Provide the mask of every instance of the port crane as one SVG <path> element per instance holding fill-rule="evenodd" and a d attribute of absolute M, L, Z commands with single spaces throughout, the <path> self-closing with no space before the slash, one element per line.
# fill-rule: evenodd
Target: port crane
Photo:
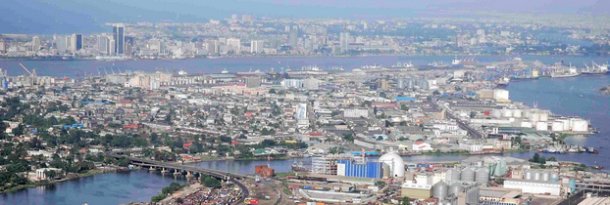
<path fill-rule="evenodd" d="M 29 74 L 30 82 L 31 80 L 31 85 L 34 85 L 36 81 L 37 76 L 35 68 L 34 70 L 33 68 L 31 72 L 23 63 L 19 63 L 20 67 L 27 73 Z"/>

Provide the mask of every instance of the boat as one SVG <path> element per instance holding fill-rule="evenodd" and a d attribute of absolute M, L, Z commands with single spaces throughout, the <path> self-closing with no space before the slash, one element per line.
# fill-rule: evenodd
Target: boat
<path fill-rule="evenodd" d="M 597 170 L 601 170 L 605 169 L 605 167 L 598 165 L 594 165 L 590 167 Z"/>
<path fill-rule="evenodd" d="M 506 87 L 508 86 L 510 82 L 510 78 L 506 77 L 505 77 L 498 79 L 496 82 L 497 87 L 501 88 Z"/>
<path fill-rule="evenodd" d="M 574 77 L 579 75 L 578 71 L 574 68 L 573 68 L 566 69 L 561 69 L 555 70 L 552 72 L 551 73 L 551 77 L 554 78 L 561 78 Z"/>
<path fill-rule="evenodd" d="M 594 62 L 593 62 L 591 67 L 585 65 L 585 67 L 581 72 L 581 73 L 586 75 L 607 74 L 608 72 L 608 64 L 597 64 Z"/>
<path fill-rule="evenodd" d="M 599 151 L 596 149 L 592 147 L 587 147 L 586 150 L 587 153 L 595 154 L 599 154 Z"/>
<path fill-rule="evenodd" d="M 310 170 L 306 168 L 301 161 L 295 161 L 291 166 L 292 171 L 299 172 L 307 172 Z"/>

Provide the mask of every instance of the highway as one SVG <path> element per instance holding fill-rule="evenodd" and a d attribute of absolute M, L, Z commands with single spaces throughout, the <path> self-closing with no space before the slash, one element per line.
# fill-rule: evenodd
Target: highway
<path fill-rule="evenodd" d="M 239 180 L 247 178 L 247 176 L 238 174 L 231 173 L 191 166 L 179 164 L 158 161 L 122 155 L 111 153 L 105 154 L 110 157 L 117 158 L 125 158 L 129 160 L 130 164 L 145 167 L 161 168 L 162 169 L 175 170 L 184 171 L 191 174 L 199 173 L 201 175 L 206 175 L 233 182 L 233 183 L 239 187 L 242 193 L 241 197 L 233 204 L 241 204 L 249 195 L 249 189 Z"/>
<path fill-rule="evenodd" d="M 466 122 L 453 115 L 448 109 L 445 109 L 445 113 L 448 118 L 451 119 L 455 120 L 460 128 L 467 131 L 468 135 L 472 137 L 472 138 L 479 139 L 484 138 L 483 134 L 477 130 L 473 128 Z M 428 102 L 436 109 L 443 109 L 439 104 L 438 106 L 437 101 L 436 101 L 432 99 Z"/>

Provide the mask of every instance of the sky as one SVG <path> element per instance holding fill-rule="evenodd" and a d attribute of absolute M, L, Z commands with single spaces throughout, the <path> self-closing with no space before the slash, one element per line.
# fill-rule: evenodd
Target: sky
<path fill-rule="evenodd" d="M 610 10 L 610 0 L 2 0 L 0 11 L 0 33 L 41 33 L 46 34 L 68 32 L 75 32 L 86 33 L 103 31 L 109 29 L 103 25 L 109 22 L 159 22 L 163 21 L 180 22 L 192 22 L 205 21 L 211 18 L 220 19 L 228 17 L 232 14 L 249 14 L 257 16 L 298 18 L 331 18 L 366 19 L 404 18 L 447 14 L 456 11 L 530 13 L 568 13 L 573 14 L 584 13 L 607 14 Z"/>

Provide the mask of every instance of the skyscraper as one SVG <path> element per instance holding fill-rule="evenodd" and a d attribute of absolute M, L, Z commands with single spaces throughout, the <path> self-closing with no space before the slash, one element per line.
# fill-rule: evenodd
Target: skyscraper
<path fill-rule="evenodd" d="M 111 40 L 109 36 L 104 35 L 100 35 L 98 36 L 97 45 L 98 45 L 97 48 L 100 54 L 103 55 L 109 55 L 112 53 L 110 49 L 111 49 L 112 46 L 110 44 Z"/>
<path fill-rule="evenodd" d="M 78 50 L 82 49 L 83 45 L 83 43 L 82 34 L 72 34 L 70 41 L 71 40 L 70 46 L 71 44 L 71 51 L 74 52 L 78 51 Z"/>
<path fill-rule="evenodd" d="M 113 27 L 114 46 L 115 52 L 113 52 L 117 55 L 122 55 L 124 54 L 125 44 L 125 36 L 124 34 L 125 30 L 125 26 L 122 24 L 115 24 Z"/>
<path fill-rule="evenodd" d="M 263 52 L 264 48 L 263 46 L 264 42 L 261 40 L 252 40 L 251 42 L 250 49 L 250 53 L 254 54 L 258 54 Z"/>
<path fill-rule="evenodd" d="M 347 32 L 341 32 L 339 37 L 340 49 L 341 53 L 347 53 L 349 49 L 350 38 L 350 34 Z"/>
<path fill-rule="evenodd" d="M 32 44 L 31 42 L 32 46 L 31 44 L 32 48 L 33 49 L 31 50 L 35 52 L 40 50 L 41 46 L 41 42 L 40 37 L 36 36 L 35 35 L 32 39 Z"/>

